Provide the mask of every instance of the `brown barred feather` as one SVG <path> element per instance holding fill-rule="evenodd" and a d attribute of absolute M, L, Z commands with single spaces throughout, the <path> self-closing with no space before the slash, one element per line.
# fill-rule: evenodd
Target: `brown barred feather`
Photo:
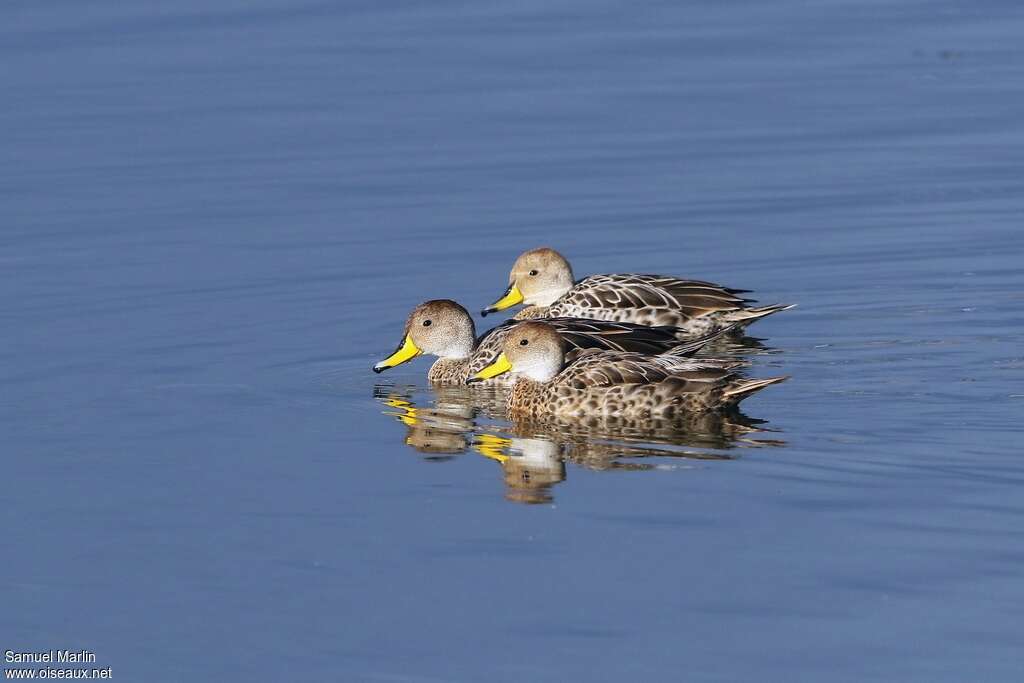
<path fill-rule="evenodd" d="M 640 355 L 670 352 L 675 356 L 683 357 L 695 353 L 706 344 L 722 335 L 721 330 L 694 339 L 678 328 L 667 326 L 650 326 L 604 321 L 567 318 L 554 318 L 543 320 L 555 328 L 567 345 L 567 361 L 572 362 L 583 350 L 596 349 L 634 353 Z M 427 377 L 433 382 L 443 384 L 461 383 L 494 361 L 502 349 L 508 332 L 517 321 L 509 320 L 482 335 L 477 341 L 475 350 L 470 358 L 461 360 L 438 359 Z M 502 376 L 490 381 L 510 383 L 514 380 L 509 376 Z M 690 339 L 683 344 L 680 339 Z"/>
<path fill-rule="evenodd" d="M 742 331 L 743 326 L 768 315 L 789 308 L 784 306 L 749 307 L 753 300 L 739 296 L 749 291 L 725 287 L 709 282 L 646 274 L 607 274 L 590 276 L 581 280 L 569 291 L 548 307 L 530 306 L 516 314 L 515 321 L 548 317 L 573 317 L 652 325 L 678 327 L 692 334 L 703 334 L 737 323 L 736 331 Z"/>

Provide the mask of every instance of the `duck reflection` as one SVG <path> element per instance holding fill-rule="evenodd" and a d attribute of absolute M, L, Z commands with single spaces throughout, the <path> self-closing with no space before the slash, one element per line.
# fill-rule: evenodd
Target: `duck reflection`
<path fill-rule="evenodd" d="M 412 387 L 402 390 L 393 388 L 376 387 L 375 396 L 385 407 L 384 414 L 393 417 L 406 426 L 405 444 L 426 455 L 431 460 L 447 460 L 464 453 L 469 449 L 471 442 L 470 436 L 475 428 L 476 409 L 470 404 L 448 401 L 436 400 L 434 407 L 417 407 L 413 402 L 413 391 Z"/>
<path fill-rule="evenodd" d="M 433 461 L 449 460 L 472 451 L 501 465 L 507 500 L 529 504 L 551 503 L 554 499 L 553 488 L 567 479 L 567 464 L 592 470 L 662 470 L 696 466 L 698 461 L 730 460 L 738 456 L 740 449 L 785 445 L 764 422 L 738 412 L 685 415 L 672 421 L 632 420 L 593 417 L 553 423 L 505 422 L 505 390 L 498 388 L 485 390 L 454 386 L 425 389 L 413 386 L 402 387 L 377 385 L 374 396 L 384 405 L 383 413 L 402 423 L 406 427 L 404 443 Z"/>
<path fill-rule="evenodd" d="M 555 441 L 542 438 L 519 437 L 507 438 L 487 433 L 477 435 L 474 441 L 474 449 L 482 455 L 498 462 L 502 467 L 506 489 L 505 497 L 510 501 L 531 504 L 549 503 L 553 501 L 551 487 L 565 480 L 566 470 L 559 446 Z"/>
<path fill-rule="evenodd" d="M 697 357 L 708 357 L 727 358 L 736 357 L 740 358 L 752 356 L 769 355 L 780 353 L 778 349 L 766 345 L 763 338 L 748 336 L 725 335 L 710 342 L 698 352 Z"/>

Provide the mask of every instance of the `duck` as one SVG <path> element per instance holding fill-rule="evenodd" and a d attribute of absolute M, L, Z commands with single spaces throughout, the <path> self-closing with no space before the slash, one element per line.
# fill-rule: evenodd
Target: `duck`
<path fill-rule="evenodd" d="M 783 304 L 755 307 L 749 305 L 755 301 L 743 297 L 749 290 L 731 288 L 705 281 L 647 274 L 614 274 L 592 275 L 574 282 L 572 268 L 564 256 L 549 246 L 525 251 L 515 261 L 509 275 L 509 285 L 502 297 L 481 311 L 483 316 L 521 304 L 526 305 L 513 318 L 523 320 L 564 316 L 648 325 L 666 325 L 681 328 L 692 334 L 705 334 L 730 325 L 739 333 L 752 322 L 795 306 Z"/>
<path fill-rule="evenodd" d="M 670 419 L 686 414 L 734 409 L 739 402 L 765 387 L 786 380 L 784 376 L 750 379 L 738 374 L 736 361 L 692 358 L 671 353 L 652 356 L 630 352 L 590 349 L 579 352 L 574 359 L 567 359 L 565 342 L 553 326 L 543 321 L 523 321 L 516 324 L 506 332 L 501 352 L 493 362 L 470 377 L 469 384 L 512 372 L 517 378 L 506 398 L 509 417 L 527 419 L 601 417 Z"/>
<path fill-rule="evenodd" d="M 517 321 L 509 320 L 477 338 L 473 319 L 463 306 L 450 299 L 437 299 L 424 302 L 413 309 L 407 319 L 402 340 L 395 352 L 372 367 L 375 374 L 402 364 L 422 354 L 438 356 L 428 373 L 428 381 L 437 385 L 465 384 L 467 379 L 491 363 L 501 351 L 505 335 Z M 589 348 L 656 354 L 671 350 L 680 356 L 694 353 L 721 334 L 716 332 L 691 339 L 683 330 L 667 326 L 650 327 L 626 323 L 568 318 L 553 318 L 545 320 L 555 331 L 571 359 L 582 349 Z M 511 378 L 502 378 L 495 383 L 511 384 Z"/>

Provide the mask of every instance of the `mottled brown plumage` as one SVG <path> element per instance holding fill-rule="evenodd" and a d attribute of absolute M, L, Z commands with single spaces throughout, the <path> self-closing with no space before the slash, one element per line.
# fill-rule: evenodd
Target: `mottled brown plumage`
<path fill-rule="evenodd" d="M 516 323 L 512 319 L 490 330 L 476 340 L 473 321 L 466 309 L 452 300 L 432 300 L 417 306 L 406 320 L 404 339 L 411 339 L 420 353 L 440 356 L 428 372 L 428 380 L 435 384 L 461 384 L 492 362 L 502 349 L 506 333 Z M 680 329 L 663 326 L 651 327 L 626 323 L 566 318 L 546 320 L 560 334 L 571 360 L 582 349 L 597 348 L 609 350 L 654 354 L 670 351 L 676 356 L 691 355 L 722 333 L 718 332 L 693 339 Z M 513 378 L 503 376 L 495 382 L 510 384 Z"/>
<path fill-rule="evenodd" d="M 751 307 L 752 300 L 740 296 L 749 290 L 729 288 L 710 282 L 647 274 L 615 274 L 593 275 L 574 283 L 569 261 L 550 247 L 527 251 L 517 259 L 510 273 L 508 291 L 501 304 L 484 309 L 484 313 L 506 308 L 515 297 L 527 306 L 514 317 L 520 320 L 563 316 L 650 325 L 668 325 L 681 328 L 692 334 L 701 334 L 732 325 L 740 329 L 758 319 L 791 307 L 786 305 Z"/>
<path fill-rule="evenodd" d="M 518 377 L 508 397 L 509 415 L 532 418 L 589 416 L 659 418 L 670 419 L 683 412 L 702 412 L 730 408 L 755 391 L 786 378 L 746 379 L 736 372 L 738 362 L 688 358 L 671 355 L 647 356 L 636 353 L 590 349 L 580 352 L 575 360 L 566 360 L 565 344 L 554 329 L 544 321 L 520 322 L 507 333 L 503 349 L 504 361 Z M 499 362 L 490 367 L 497 368 L 503 364 Z"/>

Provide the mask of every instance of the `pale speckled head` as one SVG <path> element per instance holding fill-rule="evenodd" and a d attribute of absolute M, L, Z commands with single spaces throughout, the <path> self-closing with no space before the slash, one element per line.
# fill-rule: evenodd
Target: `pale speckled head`
<path fill-rule="evenodd" d="M 497 376 L 506 372 L 512 372 L 540 382 L 549 381 L 559 373 L 564 365 L 565 348 L 563 339 L 554 327 L 544 322 L 528 321 L 519 323 L 510 329 L 506 336 L 502 353 L 488 366 L 472 377 L 469 381 L 477 381 Z"/>
<path fill-rule="evenodd" d="M 518 257 L 510 272 L 508 288 L 502 298 L 482 311 L 483 315 L 519 304 L 542 306 L 548 306 L 571 289 L 574 284 L 572 269 L 567 260 L 555 250 L 547 247 L 542 247 L 525 252 Z"/>
<path fill-rule="evenodd" d="M 456 302 L 449 300 L 431 300 L 418 305 L 408 317 L 405 327 L 403 339 L 398 349 L 390 356 L 373 367 L 375 373 L 399 365 L 421 354 L 426 354 L 451 359 L 466 359 L 472 354 L 475 344 L 475 327 L 468 311 Z"/>

